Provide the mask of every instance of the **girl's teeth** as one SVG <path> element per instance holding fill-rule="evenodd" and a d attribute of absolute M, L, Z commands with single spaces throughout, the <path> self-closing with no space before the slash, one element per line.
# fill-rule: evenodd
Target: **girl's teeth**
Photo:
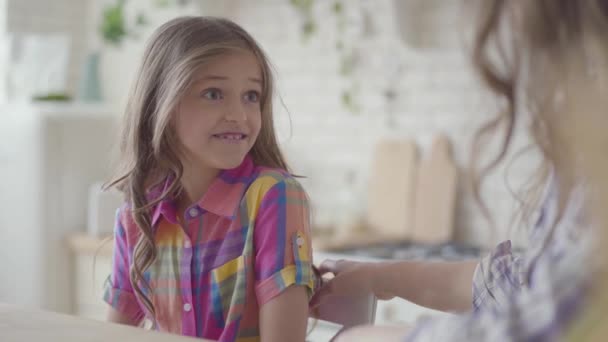
<path fill-rule="evenodd" d="M 219 138 L 231 140 L 240 140 L 244 138 L 244 136 L 240 134 L 222 134 L 217 136 L 219 137 Z"/>

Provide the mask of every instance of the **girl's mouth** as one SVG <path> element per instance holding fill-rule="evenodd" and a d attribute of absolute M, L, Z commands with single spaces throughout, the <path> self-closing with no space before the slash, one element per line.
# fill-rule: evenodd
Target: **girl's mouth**
<path fill-rule="evenodd" d="M 245 140 L 248 136 L 246 134 L 238 133 L 221 133 L 219 134 L 213 134 L 213 137 L 228 142 L 237 142 Z"/>

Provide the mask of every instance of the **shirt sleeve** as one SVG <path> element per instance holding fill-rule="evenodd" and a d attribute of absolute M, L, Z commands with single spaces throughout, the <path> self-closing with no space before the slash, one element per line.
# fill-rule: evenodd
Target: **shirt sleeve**
<path fill-rule="evenodd" d="M 314 286 L 313 276 L 309 201 L 306 193 L 297 180 L 290 178 L 285 178 L 274 185 L 267 191 L 262 200 L 256 220 L 254 235 L 255 257 L 256 295 L 260 306 L 264 304 L 292 285 L 301 285 L 306 287 L 310 299 Z"/>
<path fill-rule="evenodd" d="M 501 243 L 487 256 L 481 260 L 475 271 L 473 279 L 473 307 L 475 310 L 484 309 L 496 309 L 497 307 L 507 305 L 514 293 L 520 290 L 524 284 L 526 275 L 525 266 L 521 257 L 513 254 L 510 240 Z"/>
<path fill-rule="evenodd" d="M 140 321 L 144 316 L 136 298 L 131 284 L 129 275 L 130 265 L 129 249 L 127 236 L 123 222 L 123 215 L 127 212 L 124 206 L 117 210 L 114 231 L 114 238 L 112 264 L 112 271 L 106 282 L 103 300 L 115 309 L 128 317 L 134 321 Z"/>

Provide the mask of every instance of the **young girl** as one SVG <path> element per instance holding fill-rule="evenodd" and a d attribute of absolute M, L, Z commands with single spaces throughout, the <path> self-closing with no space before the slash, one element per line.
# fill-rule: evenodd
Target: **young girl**
<path fill-rule="evenodd" d="M 529 1 L 483 0 L 483 13 L 476 38 L 474 60 L 486 85 L 504 101 L 506 110 L 480 132 L 490 131 L 494 128 L 506 127 L 503 147 L 496 161 L 500 161 L 508 147 L 516 121 L 522 119 L 522 114 L 529 115 L 531 134 L 551 172 L 542 180 L 547 184 L 541 214 L 535 229 L 531 231 L 529 249 L 521 255 L 513 253 L 510 242 L 503 242 L 488 256 L 480 261 L 448 263 L 412 262 L 406 261 L 372 264 L 328 260 L 321 268 L 336 275 L 313 300 L 319 302 L 334 294 L 376 293 L 380 298 L 401 297 L 421 305 L 458 314 L 426 319 L 412 327 L 360 327 L 340 335 L 338 341 L 551 341 L 569 337 L 574 341 L 590 338 L 606 340 L 606 328 L 598 329 L 608 316 L 608 267 L 605 249 L 608 229 L 608 137 L 607 95 L 608 87 L 608 0 L 537 0 Z M 582 312 L 585 318 L 574 330 L 568 330 Z M 589 289 L 595 289 L 595 296 L 589 297 Z M 593 304 L 592 311 L 585 304 Z"/>
<path fill-rule="evenodd" d="M 204 17 L 182 17 L 166 23 L 154 33 L 147 46 L 127 107 L 122 149 L 125 171 L 112 184 L 124 192 L 127 201 L 117 213 L 114 241 L 113 269 L 104 298 L 111 306 L 108 320 L 137 326 L 147 317 L 159 331 L 222 341 L 303 341 L 306 333 L 309 297 L 313 288 L 308 200 L 304 190 L 291 175 L 278 147 L 273 127 L 272 108 L 273 80 L 267 59 L 256 41 L 236 24 L 224 19 Z"/>

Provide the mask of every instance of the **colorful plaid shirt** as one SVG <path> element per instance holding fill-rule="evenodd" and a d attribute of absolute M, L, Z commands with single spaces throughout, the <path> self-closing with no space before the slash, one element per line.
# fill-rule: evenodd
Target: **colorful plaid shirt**
<path fill-rule="evenodd" d="M 152 220 L 158 257 L 144 275 L 151 288 L 146 294 L 155 305 L 155 328 L 164 332 L 223 341 L 259 341 L 259 308 L 293 284 L 302 285 L 313 291 L 312 254 L 310 242 L 310 220 L 307 196 L 300 184 L 285 171 L 256 166 L 249 155 L 238 168 L 221 172 L 200 201 L 186 209 L 184 221 L 185 229 L 177 222 L 175 204 L 170 200 L 161 201 L 152 211 Z M 107 284 L 104 300 L 117 310 L 137 320 L 149 317 L 145 308 L 135 296 L 129 277 L 129 270 L 133 260 L 133 250 L 140 234 L 127 205 L 118 210 L 115 229 L 112 273 Z M 162 185 L 150 193 L 157 196 L 164 190 Z"/>

